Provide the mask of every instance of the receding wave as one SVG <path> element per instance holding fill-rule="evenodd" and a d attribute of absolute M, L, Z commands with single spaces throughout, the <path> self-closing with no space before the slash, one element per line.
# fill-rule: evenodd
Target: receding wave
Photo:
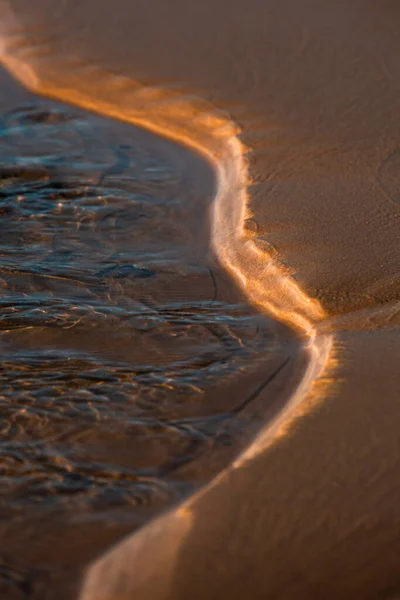
<path fill-rule="evenodd" d="M 217 183 L 209 217 L 210 239 L 214 255 L 244 295 L 249 305 L 295 331 L 302 348 L 301 373 L 296 376 L 280 400 L 279 409 L 269 414 L 269 420 L 253 440 L 229 468 L 238 468 L 272 443 L 296 416 L 299 409 L 308 410 L 315 400 L 314 386 L 326 369 L 331 355 L 332 336 L 316 336 L 316 328 L 326 317 L 319 303 L 305 294 L 272 254 L 257 245 L 246 228 L 248 183 L 247 150 L 240 141 L 240 132 L 227 116 L 194 97 L 185 97 L 166 89 L 146 86 L 124 77 L 105 73 L 99 68 L 84 65 L 77 57 L 52 54 L 47 43 L 32 43 L 16 21 L 7 3 L 2 2 L 1 60 L 8 70 L 28 88 L 37 94 L 137 126 L 182 145 L 198 154 L 211 166 Z M 149 304 L 144 312 L 126 302 L 110 327 L 119 329 L 123 345 L 135 334 L 135 327 L 163 328 L 166 322 L 180 331 L 177 308 L 193 326 L 184 354 L 172 344 L 168 377 L 153 371 L 149 376 L 145 363 L 137 381 L 148 387 L 153 376 L 156 391 L 148 401 L 161 410 L 163 404 L 159 397 L 174 380 L 174 369 L 186 369 L 186 379 L 182 389 L 182 399 L 200 388 L 189 362 L 198 360 L 197 343 L 212 334 L 213 354 L 226 351 L 226 336 L 231 337 L 232 360 L 237 360 L 241 353 L 258 361 L 265 351 L 265 340 L 268 336 L 253 310 L 236 303 L 230 304 L 212 296 L 211 302 L 185 299 L 180 306 L 166 302 L 162 311 Z M 83 298 L 77 311 L 75 306 L 59 306 L 50 300 L 46 320 L 36 305 L 22 297 L 16 309 L 6 316 L 15 356 L 9 366 L 11 391 L 15 381 L 22 381 L 18 369 L 30 370 L 23 352 L 29 344 L 31 317 L 36 318 L 47 334 L 52 322 L 62 322 L 66 330 L 76 322 L 89 323 L 99 334 L 96 349 L 108 345 L 101 338 L 104 308 L 101 285 L 106 278 L 118 290 L 121 282 L 132 276 L 136 286 L 145 280 L 151 282 L 153 273 L 168 272 L 168 264 L 161 265 L 151 260 L 141 264 L 131 256 L 126 260 L 101 256 L 101 248 L 93 260 L 93 268 L 84 274 L 75 268 L 72 255 L 68 269 L 50 273 L 31 267 L 15 272 L 21 257 L 11 257 L 3 267 L 2 276 L 8 285 L 35 287 L 45 296 L 50 285 L 63 285 L 68 276 L 83 283 Z M 72 357 L 71 378 L 85 377 L 94 382 L 109 361 L 113 360 L 114 384 L 124 386 L 130 366 L 119 362 L 118 350 L 106 349 L 100 369 L 78 355 Z M 193 502 L 189 499 L 182 507 L 165 516 L 160 524 L 149 525 L 165 538 L 171 535 L 177 549 L 190 524 L 190 508 Z M 21 185 L 21 178 L 48 181 L 47 174 L 33 173 L 32 161 L 27 167 L 8 165 L 1 175 L 12 185 Z M 97 581 L 105 564 L 101 563 L 90 572 L 84 597 L 99 599 Z M 188 426 L 196 428 L 198 423 L 189 410 L 186 420 L 169 417 L 166 421 L 179 437 Z M 219 377 L 229 365 L 225 355 L 219 363 L 207 354 L 203 367 L 206 372 L 211 364 L 212 377 Z M 200 278 L 195 293 L 201 293 L 205 285 L 215 288 L 215 277 L 206 267 L 201 274 L 190 271 L 189 276 Z M 109 406 L 86 398 L 81 399 L 91 417 L 99 413 L 109 419 Z M 117 423 L 131 420 L 130 405 L 122 398 L 114 413 Z M 120 167 L 131 151 L 122 144 L 112 158 L 114 172 L 120 173 Z M 95 210 L 85 205 L 81 207 L 83 228 L 96 221 L 98 206 L 94 201 Z M 121 219 L 129 221 L 129 181 L 128 187 L 118 191 L 118 203 L 124 193 Z M 58 357 L 48 352 L 38 359 L 50 373 Z M 248 325 L 252 335 L 234 332 L 238 322 Z M 61 191 L 66 197 L 61 212 L 67 209 L 70 185 Z M 118 549 L 105 560 L 118 565 Z M 104 165 L 93 181 L 103 184 Z M 109 476 L 100 470 L 95 476 L 101 483 Z M 206 435 L 201 425 L 196 430 L 195 439 Z M 224 315 L 224 333 L 216 333 Z M 176 462 L 180 462 L 181 442 L 179 438 Z M 74 472 L 73 461 L 61 469 Z M 144 473 L 140 482 L 145 489 L 148 474 Z M 114 475 L 120 480 L 127 476 L 122 471 Z M 71 404 L 65 403 L 65 411 L 75 410 Z M 147 212 L 143 201 L 137 210 Z M 145 422 L 143 441 L 150 425 Z M 46 212 L 45 205 L 36 207 L 38 211 Z M 81 344 L 85 346 L 85 335 L 83 330 Z M 173 569 L 173 551 L 169 557 Z M 185 445 L 182 455 L 189 454 Z M 94 285 L 96 298 L 91 295 Z M 42 410 L 53 410 L 48 405 Z M 197 493 L 206 493 L 206 487 Z"/>

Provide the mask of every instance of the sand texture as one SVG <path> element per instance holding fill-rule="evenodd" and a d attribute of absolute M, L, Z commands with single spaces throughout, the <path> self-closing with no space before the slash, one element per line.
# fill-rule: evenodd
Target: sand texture
<path fill-rule="evenodd" d="M 264 431 L 244 454 L 193 498 L 122 542 L 89 569 L 81 595 L 84 600 L 245 598 L 264 599 L 341 598 L 388 599 L 400 592 L 400 491 L 398 483 L 400 446 L 398 432 L 400 376 L 399 296 L 400 132 L 397 116 L 400 81 L 400 10 L 396 2 L 261 0 L 219 0 L 190 3 L 183 0 L 139 2 L 91 0 L 79 4 L 69 0 L 55 8 L 52 0 L 42 0 L 33 6 L 26 0 L 1 3 L 12 12 L 15 27 L 2 26 L 7 67 L 33 90 L 144 126 L 198 151 L 215 169 L 219 186 L 211 218 L 214 248 L 221 264 L 254 305 L 291 327 L 305 339 L 310 359 L 286 412 L 268 421 Z M 124 89 L 131 93 L 134 80 L 142 103 L 128 106 Z M 106 76 L 121 87 L 100 93 L 100 80 Z"/>

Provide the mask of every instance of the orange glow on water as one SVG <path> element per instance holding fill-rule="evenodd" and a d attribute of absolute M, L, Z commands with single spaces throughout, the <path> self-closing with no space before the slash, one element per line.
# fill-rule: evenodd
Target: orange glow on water
<path fill-rule="evenodd" d="M 326 318 L 324 310 L 317 301 L 307 296 L 277 260 L 275 254 L 259 246 L 250 236 L 244 225 L 248 216 L 248 166 L 246 158 L 247 150 L 239 138 L 239 128 L 223 113 L 217 111 L 204 101 L 156 87 L 146 87 L 126 77 L 110 75 L 99 68 L 86 66 L 76 57 L 50 54 L 48 48 L 28 44 L 6 1 L 0 0 L 1 21 L 0 36 L 0 58 L 5 67 L 27 87 L 36 93 L 141 127 L 181 144 L 203 156 L 213 168 L 216 175 L 217 189 L 211 212 L 211 244 L 219 261 L 245 293 L 248 301 L 264 313 L 272 316 L 290 327 L 306 340 L 310 364 L 296 393 L 280 421 L 289 409 L 299 411 L 299 400 L 304 397 L 332 359 L 331 355 L 332 339 L 328 336 L 317 337 L 315 326 Z"/>
<path fill-rule="evenodd" d="M 237 460 L 179 508 L 162 516 L 103 556 L 88 571 L 81 598 L 89 600 L 114 596 L 120 581 L 133 586 L 131 592 L 136 594 L 137 586 L 151 584 L 152 598 L 163 597 L 171 584 L 176 563 L 184 541 L 194 522 L 197 499 L 224 478 L 229 469 L 240 468 L 269 447 L 292 434 L 296 425 L 303 416 L 316 409 L 335 383 L 333 375 L 338 358 L 331 333 L 318 335 L 318 327 L 327 317 L 318 301 L 307 296 L 277 259 L 276 253 L 260 247 L 247 230 L 249 177 L 246 156 L 248 150 L 239 138 L 240 130 L 227 116 L 199 99 L 180 95 L 157 87 L 146 87 L 126 77 L 114 76 L 96 68 L 85 66 L 78 58 L 49 54 L 49 47 L 32 45 L 18 25 L 6 0 L 0 0 L 0 60 L 13 76 L 33 92 L 138 126 L 181 144 L 203 156 L 215 171 L 217 188 L 211 211 L 211 245 L 219 261 L 257 309 L 294 329 L 303 339 L 305 366 L 294 392 L 281 409 Z M 163 574 L 154 591 L 154 572 Z"/>

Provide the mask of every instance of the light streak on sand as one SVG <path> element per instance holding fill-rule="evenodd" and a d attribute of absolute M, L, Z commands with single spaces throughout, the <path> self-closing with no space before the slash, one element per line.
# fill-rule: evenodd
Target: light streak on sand
<path fill-rule="evenodd" d="M 279 414 L 272 420 L 239 458 L 232 465 L 181 507 L 161 517 L 127 540 L 93 566 L 89 573 L 84 599 L 126 598 L 125 591 L 116 596 L 104 583 L 106 570 L 108 585 L 127 568 L 129 576 L 135 561 L 135 569 L 141 572 L 143 560 L 133 558 L 152 549 L 151 560 L 155 560 L 152 541 L 157 535 L 157 556 L 168 546 L 167 559 L 172 569 L 178 548 L 191 526 L 197 500 L 223 478 L 229 469 L 243 467 L 245 463 L 287 434 L 296 419 L 312 409 L 322 399 L 329 381 L 328 373 L 336 361 L 332 358 L 333 335 L 316 335 L 317 326 L 327 317 L 319 303 L 306 295 L 295 281 L 270 253 L 259 248 L 245 231 L 245 223 L 248 216 L 248 167 L 246 158 L 247 150 L 239 139 L 239 130 L 225 114 L 218 112 L 203 101 L 154 87 L 146 87 L 125 77 L 108 74 L 98 68 L 85 66 L 79 59 L 50 53 L 48 44 L 33 43 L 18 24 L 7 2 L 0 0 L 0 57 L 3 64 L 21 83 L 33 92 L 138 126 L 175 141 L 202 155 L 215 170 L 217 189 L 210 216 L 213 249 L 220 262 L 246 294 L 248 301 L 264 313 L 272 316 L 295 330 L 303 340 L 303 347 L 308 356 L 308 363 L 295 392 L 286 402 Z M 164 580 L 162 596 L 152 594 L 152 598 L 165 597 L 167 584 Z M 175 551 L 171 552 L 170 542 L 173 537 Z M 128 551 L 129 567 L 123 561 Z M 111 577 L 113 569 L 119 571 Z"/>
<path fill-rule="evenodd" d="M 287 324 L 302 334 L 312 337 L 314 324 L 325 317 L 324 311 L 316 300 L 309 298 L 268 252 L 259 248 L 245 232 L 245 221 L 248 216 L 247 207 L 248 171 L 246 157 L 247 150 L 238 137 L 240 131 L 225 114 L 219 113 L 205 102 L 196 98 L 187 98 L 160 88 L 143 86 L 129 78 L 107 74 L 99 68 L 83 66 L 77 58 L 49 55 L 47 45 L 29 44 L 6 2 L 0 1 L 0 54 L 3 65 L 25 86 L 35 93 L 75 105 L 88 110 L 142 127 L 154 133 L 175 141 L 199 153 L 210 163 L 216 174 L 218 188 L 214 202 L 211 220 L 213 249 L 221 263 L 245 292 L 250 302 L 264 312 Z"/>

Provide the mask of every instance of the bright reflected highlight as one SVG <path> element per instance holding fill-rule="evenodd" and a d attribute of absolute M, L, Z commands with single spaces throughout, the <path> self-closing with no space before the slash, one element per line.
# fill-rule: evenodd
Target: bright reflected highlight
<path fill-rule="evenodd" d="M 286 435 L 294 421 L 316 405 L 325 394 L 328 379 L 322 376 L 334 362 L 331 358 L 333 339 L 331 335 L 316 335 L 318 325 L 327 317 L 317 301 L 308 297 L 272 254 L 258 247 L 245 230 L 245 223 L 248 216 L 248 166 L 246 158 L 247 150 L 240 140 L 238 127 L 224 114 L 217 112 L 205 102 L 155 87 L 146 87 L 125 77 L 111 75 L 97 68 L 89 68 L 76 58 L 50 54 L 47 45 L 30 41 L 18 24 L 6 0 L 0 0 L 0 58 L 3 64 L 19 81 L 33 92 L 138 126 L 175 141 L 200 154 L 210 163 L 216 174 L 217 188 L 211 212 L 212 247 L 219 261 L 244 292 L 249 302 L 261 311 L 294 329 L 304 341 L 304 349 L 308 359 L 303 375 L 296 390 L 277 417 L 272 420 L 230 468 L 240 468 L 281 437 Z M 89 573 L 84 595 L 84 600 L 116 597 L 127 598 L 127 592 L 118 588 L 124 576 L 117 582 L 112 579 L 114 592 L 119 589 L 119 595 L 113 596 L 111 588 L 99 595 L 99 583 L 108 579 L 102 574 L 105 567 L 110 574 L 115 568 L 115 558 L 120 561 L 124 556 L 128 575 L 125 579 L 128 585 L 132 568 L 139 574 L 146 561 L 139 556 L 152 552 L 148 564 L 155 560 L 154 548 L 160 561 L 168 561 L 168 568 L 163 564 L 163 572 L 170 574 L 178 551 L 192 524 L 191 511 L 198 496 L 207 492 L 207 486 L 179 509 L 166 514 L 123 543 L 93 566 Z M 167 597 L 168 581 L 164 581 L 160 593 L 160 598 Z M 152 577 L 149 573 L 138 579 L 144 587 Z M 217 485 L 226 471 L 211 482 L 210 486 Z M 157 543 L 149 543 L 157 536 Z M 168 543 L 172 540 L 173 551 Z"/>

